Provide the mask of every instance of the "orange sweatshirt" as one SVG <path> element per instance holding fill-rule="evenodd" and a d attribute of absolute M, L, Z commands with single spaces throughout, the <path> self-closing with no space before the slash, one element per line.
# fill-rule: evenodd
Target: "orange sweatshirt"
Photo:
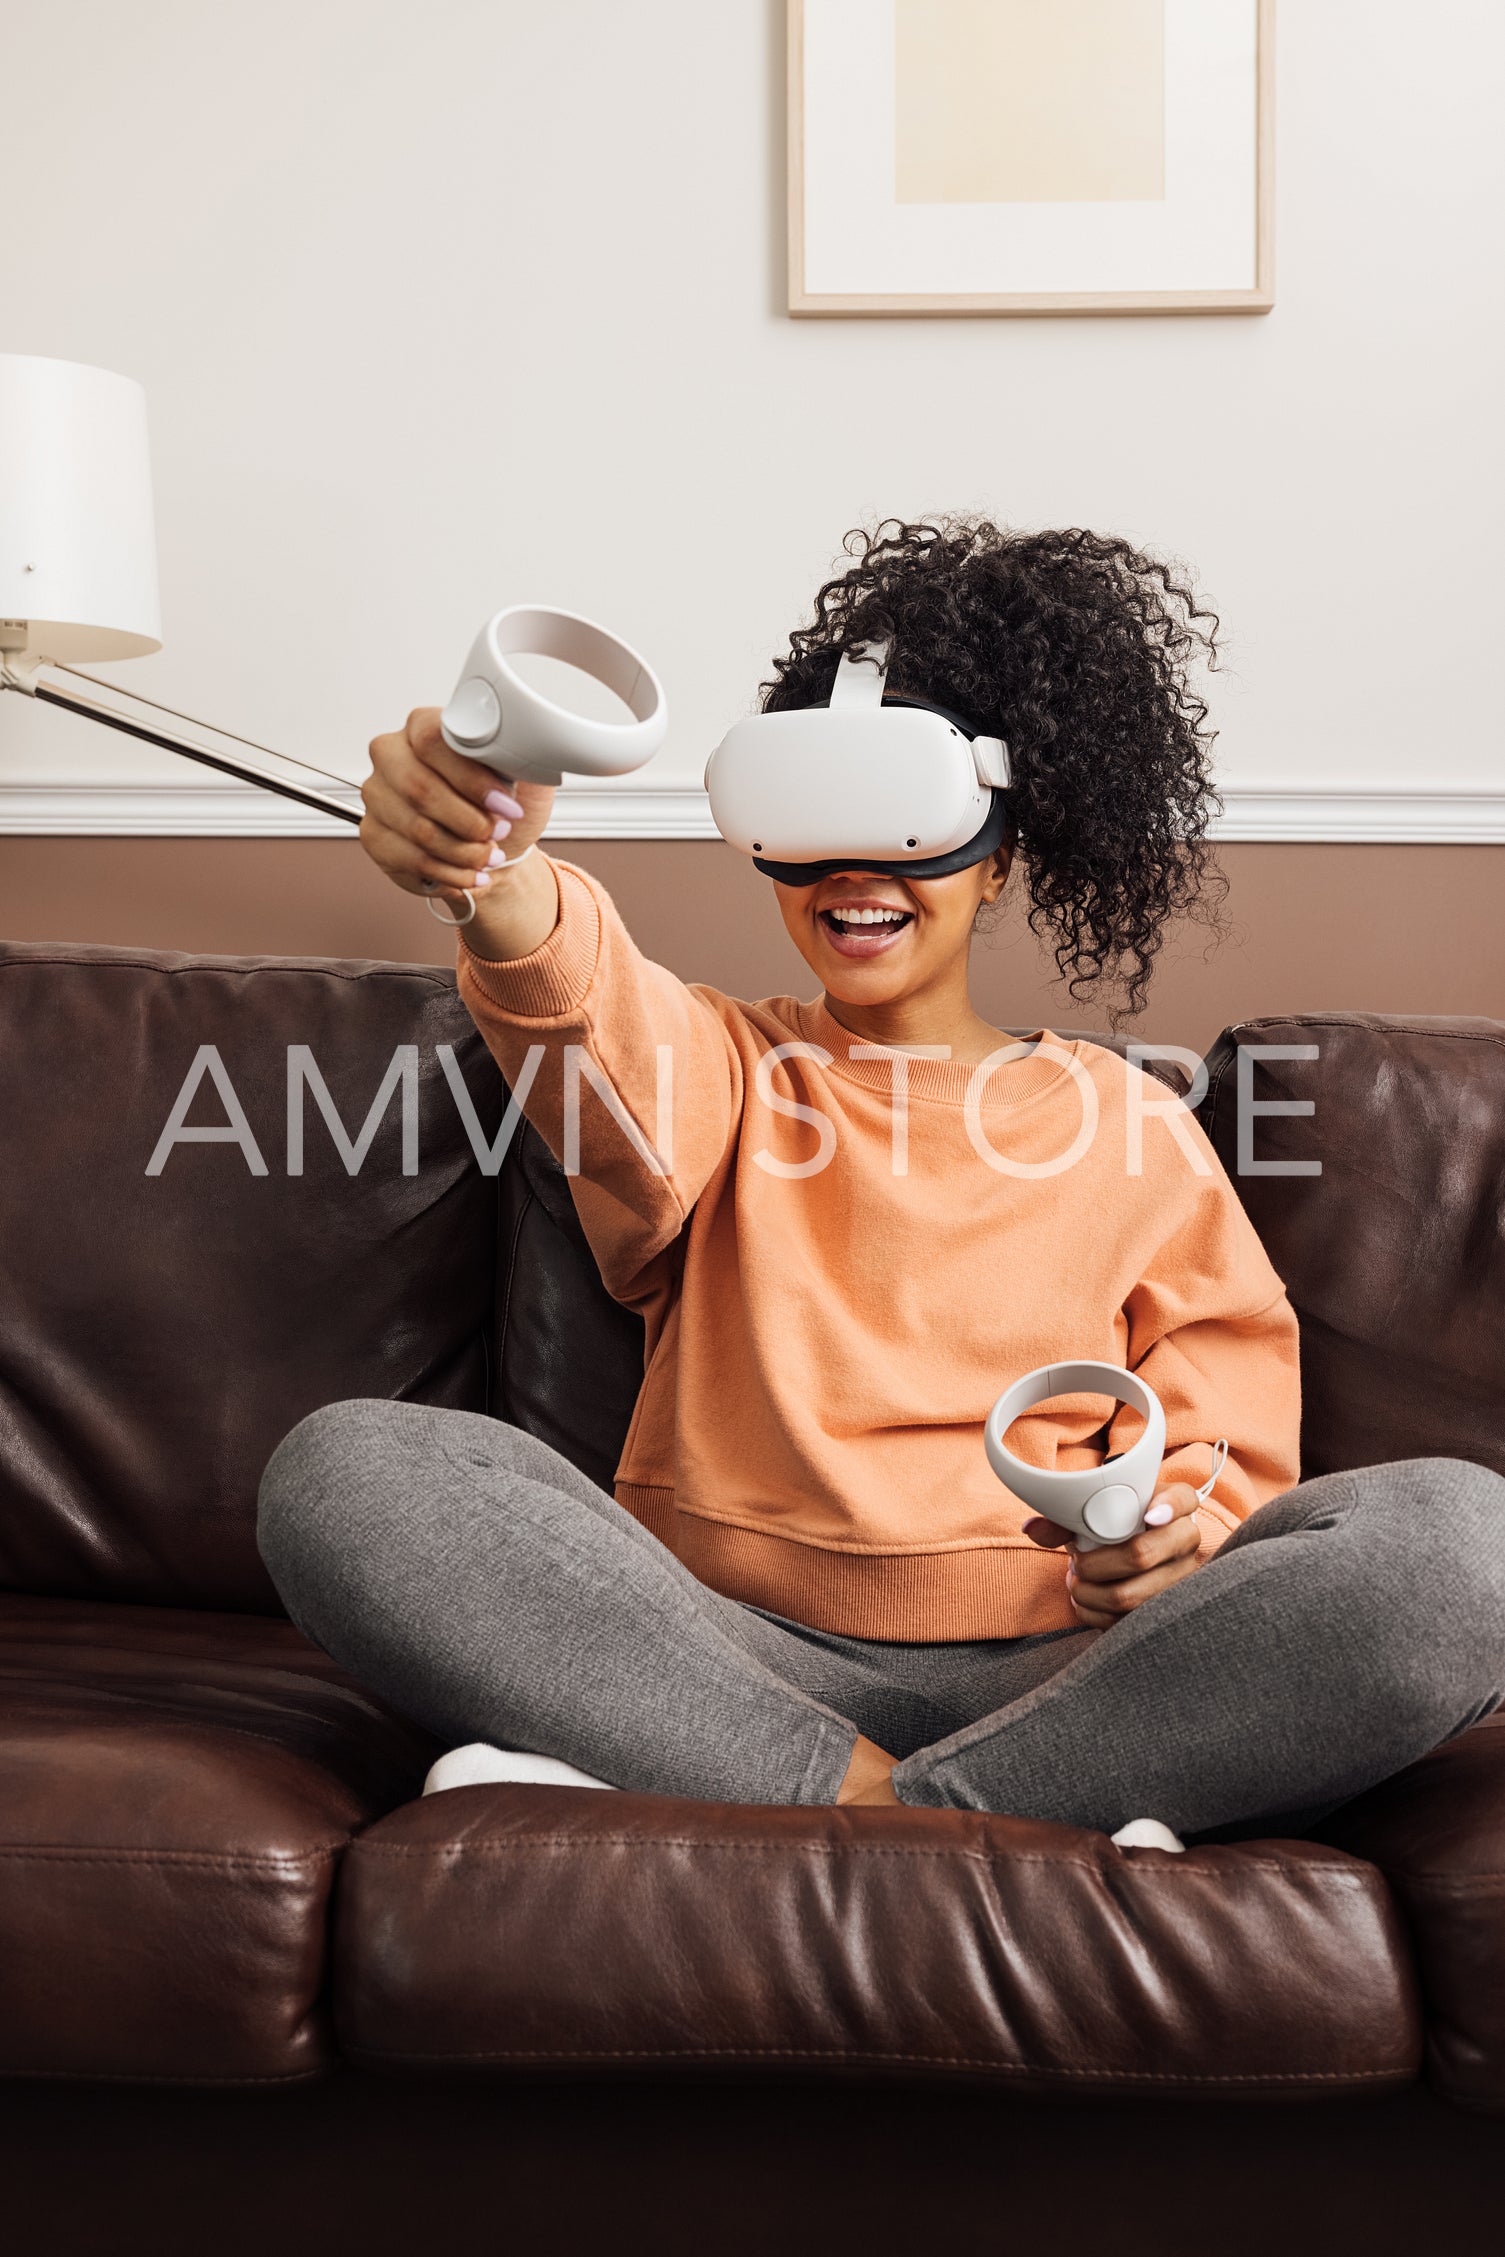
<path fill-rule="evenodd" d="M 983 1082 L 970 1065 L 863 1046 L 818 1003 L 776 998 L 750 1005 L 681 981 L 640 954 L 599 883 L 556 862 L 562 913 L 553 934 L 531 956 L 498 966 L 461 951 L 460 991 L 528 1117 L 569 1169 L 574 1203 L 609 1290 L 646 1319 L 646 1375 L 616 1476 L 616 1498 L 712 1588 L 786 1617 L 854 1636 L 902 1642 L 995 1639 L 1073 1626 L 1061 1553 L 1041 1550 L 1020 1532 L 1028 1513 L 992 1475 L 981 1441 L 986 1412 L 1006 1384 L 1046 1362 L 1086 1358 L 1128 1365 L 1155 1387 L 1167 1414 L 1166 1476 L 1204 1481 L 1220 1436 L 1230 1453 L 1202 1517 L 1205 1550 L 1298 1477 L 1297 1325 L 1278 1278 L 1209 1144 L 1167 1091 L 1097 1045 L 1039 1035 L 1049 1049 L 1002 1064 Z M 1040 1465 L 1091 1465 L 1139 1429 L 1133 1412 L 1105 1431 L 1109 1400 L 1077 1396 L 1028 1414 L 1010 1434 L 1016 1453 Z"/>

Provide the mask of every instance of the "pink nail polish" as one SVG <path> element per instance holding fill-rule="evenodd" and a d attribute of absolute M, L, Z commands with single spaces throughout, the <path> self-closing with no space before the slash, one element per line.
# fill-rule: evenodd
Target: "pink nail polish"
<path fill-rule="evenodd" d="M 491 836 L 495 840 L 499 840 L 505 837 L 512 827 L 511 822 L 505 818 L 500 818 L 493 824 Z"/>
<path fill-rule="evenodd" d="M 486 794 L 483 803 L 486 809 L 495 815 L 504 815 L 514 819 L 520 818 L 523 812 L 521 806 L 514 798 L 500 790 L 492 790 Z"/>
<path fill-rule="evenodd" d="M 1145 1514 L 1145 1526 L 1163 1526 L 1172 1520 L 1173 1514 L 1171 1506 L 1167 1504 L 1158 1504 L 1151 1507 Z"/>
<path fill-rule="evenodd" d="M 489 871 L 483 869 L 476 876 L 473 882 L 475 889 L 483 889 L 490 886 L 491 880 Z"/>
<path fill-rule="evenodd" d="M 502 864 L 506 858 L 498 846 L 492 845 L 486 867 L 489 869 L 494 868 Z"/>

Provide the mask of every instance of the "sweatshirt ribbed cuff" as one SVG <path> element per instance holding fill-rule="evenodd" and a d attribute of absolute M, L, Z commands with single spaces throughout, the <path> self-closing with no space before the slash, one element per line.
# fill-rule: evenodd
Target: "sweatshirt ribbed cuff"
<path fill-rule="evenodd" d="M 523 958 L 498 962 L 479 957 L 461 940 L 462 963 L 467 977 L 487 1000 L 508 1017 L 533 1021 L 557 1020 L 577 1016 L 595 975 L 601 944 L 601 919 L 598 904 L 580 874 L 570 865 L 554 862 L 559 891 L 559 919 L 550 935 L 536 950 Z"/>

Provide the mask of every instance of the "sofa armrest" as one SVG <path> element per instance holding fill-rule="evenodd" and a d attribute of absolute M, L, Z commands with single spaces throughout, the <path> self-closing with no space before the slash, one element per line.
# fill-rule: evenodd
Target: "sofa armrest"
<path fill-rule="evenodd" d="M 1505 1717 L 1502 1710 L 1337 1812 L 1320 1829 L 1322 1839 L 1380 1867 L 1410 1922 L 1422 1984 L 1429 2076 L 1439 2094 L 1460 2106 L 1505 2113 Z"/>

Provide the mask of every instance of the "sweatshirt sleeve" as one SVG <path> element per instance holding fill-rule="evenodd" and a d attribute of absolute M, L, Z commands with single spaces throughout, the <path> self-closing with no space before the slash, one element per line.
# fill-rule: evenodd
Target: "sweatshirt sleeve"
<path fill-rule="evenodd" d="M 547 940 L 529 956 L 498 964 L 475 956 L 461 942 L 459 992 L 525 1114 L 566 1169 L 576 1208 L 607 1287 L 618 1299 L 631 1300 L 633 1280 L 675 1237 L 728 1146 L 742 1103 L 742 1062 L 714 991 L 688 987 L 636 949 L 604 887 L 572 864 L 554 861 L 560 900 L 559 920 Z"/>
<path fill-rule="evenodd" d="M 1199 1514 L 1206 1557 L 1255 1509 L 1299 1481 L 1300 1383 L 1297 1321 L 1284 1288 L 1216 1155 L 1194 1122 L 1187 1128 L 1209 1169 L 1204 1175 L 1178 1164 L 1171 1225 L 1126 1302 L 1129 1366 L 1154 1388 L 1166 1411 L 1167 1441 L 1162 1480 L 1186 1480 L 1199 1487 L 1213 1470 L 1213 1444 L 1226 1439 L 1228 1458 Z"/>

